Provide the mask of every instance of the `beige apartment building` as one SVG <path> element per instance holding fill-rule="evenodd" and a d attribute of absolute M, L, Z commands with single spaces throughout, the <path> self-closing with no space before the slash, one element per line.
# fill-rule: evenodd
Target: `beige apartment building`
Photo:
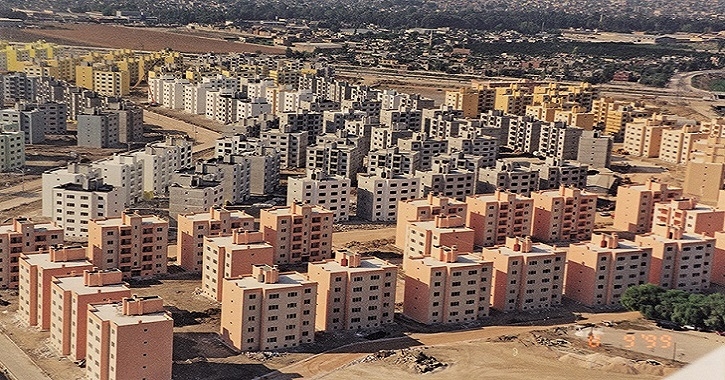
<path fill-rule="evenodd" d="M 37 254 L 21 255 L 19 265 L 18 312 L 23 321 L 27 322 L 29 326 L 39 326 L 41 330 L 47 331 L 50 327 L 51 285 L 53 277 L 81 276 L 85 270 L 92 270 L 94 265 L 85 259 L 87 248 L 79 246 L 66 247 L 59 244 Z"/>
<path fill-rule="evenodd" d="M 561 304 L 563 291 L 566 256 L 566 250 L 541 243 L 534 244 L 529 237 L 506 238 L 506 245 L 483 249 L 482 260 L 493 262 L 492 296 L 492 307 L 505 312 L 514 311 L 529 311 L 547 309 Z"/>
<path fill-rule="evenodd" d="M 460 252 L 454 247 L 439 246 L 434 248 L 431 256 L 426 257 L 418 255 L 410 258 L 409 265 L 405 272 L 405 285 L 403 311 L 405 316 L 423 324 L 452 323 L 479 319 L 488 315 L 489 311 L 492 271 L 492 263 L 484 261 L 480 255 Z"/>
<path fill-rule="evenodd" d="M 714 130 L 715 135 L 711 135 L 708 139 L 697 141 L 694 145 L 693 150 L 690 154 L 690 160 L 687 164 L 684 183 L 684 193 L 695 196 L 701 202 L 710 203 L 714 204 L 718 199 L 720 191 L 725 184 L 725 138 L 719 136 L 720 131 Z"/>
<path fill-rule="evenodd" d="M 64 239 L 63 234 L 63 229 L 52 223 L 34 223 L 30 219 L 22 217 L 14 218 L 11 224 L 0 225 L 0 288 L 9 288 L 14 289 L 19 287 L 19 260 L 22 253 L 27 253 L 47 250 L 52 246 L 62 244 Z"/>
<path fill-rule="evenodd" d="M 725 285 L 725 232 L 717 232 L 714 234 L 715 242 L 715 248 L 713 253 L 712 268 L 711 278 L 711 282 L 716 283 L 720 285 Z"/>
<path fill-rule="evenodd" d="M 436 196 L 431 193 L 425 198 L 402 201 L 398 203 L 398 216 L 396 226 L 396 239 L 395 244 L 399 249 L 404 249 L 407 244 L 407 237 L 408 225 L 413 222 L 428 221 L 432 220 L 439 215 L 457 215 L 463 218 L 466 217 L 467 204 L 461 201 L 445 197 Z"/>
<path fill-rule="evenodd" d="M 251 274 L 254 265 L 274 265 L 274 247 L 265 241 L 262 233 L 257 231 L 240 230 L 233 230 L 231 234 L 205 238 L 203 245 L 204 254 L 202 274 L 202 291 L 208 297 L 221 302 L 223 279 Z"/>
<path fill-rule="evenodd" d="M 703 235 L 686 233 L 679 227 L 662 224 L 655 224 L 652 229 L 652 233 L 635 236 L 635 242 L 640 245 L 652 248 L 652 257 L 649 278 L 649 282 L 669 289 L 677 289 L 692 292 L 700 292 L 709 288 L 715 244 L 715 239 Z"/>
<path fill-rule="evenodd" d="M 67 356 L 73 361 L 81 360 L 86 358 L 87 320 L 88 305 L 98 303 L 119 301 L 126 297 L 131 296 L 131 289 L 122 281 L 123 275 L 121 271 L 117 269 L 103 271 L 84 271 L 83 276 L 53 278 L 51 286 L 51 305 L 50 344 L 60 355 Z"/>
<path fill-rule="evenodd" d="M 479 246 L 490 246 L 505 243 L 507 237 L 520 236 L 529 236 L 531 232 L 531 224 L 533 216 L 533 199 L 497 189 L 493 194 L 482 194 L 470 196 L 465 199 L 469 209 L 466 216 L 466 226 L 474 230 L 474 245 Z"/>
<path fill-rule="evenodd" d="M 260 229 L 264 234 L 265 240 L 275 248 L 274 262 L 278 264 L 285 264 L 324 260 L 332 257 L 332 235 L 333 213 L 321 207 L 296 202 L 289 206 L 261 210 L 260 217 Z"/>
<path fill-rule="evenodd" d="M 308 280 L 306 276 L 296 272 L 280 273 L 276 266 L 259 265 L 254 267 L 251 275 L 224 280 L 220 332 L 223 338 L 235 348 L 242 351 L 273 350 L 314 342 L 317 283 Z"/>
<path fill-rule="evenodd" d="M 392 323 L 394 315 L 397 273 L 397 266 L 381 259 L 373 257 L 363 257 L 358 253 L 353 253 L 346 250 L 338 250 L 334 260 L 332 259 L 308 264 L 308 279 L 317 283 L 316 329 L 322 331 L 362 329 L 377 327 L 383 324 Z"/>
<path fill-rule="evenodd" d="M 655 114 L 650 118 L 639 118 L 627 123 L 625 129 L 623 149 L 633 156 L 651 158 L 658 157 L 660 152 L 664 131 L 677 128 L 668 120 L 667 115 L 659 115 Z"/>
<path fill-rule="evenodd" d="M 159 296 L 135 297 L 123 298 L 120 303 L 88 305 L 87 348 L 86 373 L 88 380 L 134 380 L 143 379 L 168 380 L 172 379 L 173 341 L 173 319 L 164 309 L 162 300 Z"/>
<path fill-rule="evenodd" d="M 619 239 L 617 233 L 593 235 L 590 242 L 583 242 L 570 245 L 567 257 L 567 264 L 565 296 L 590 307 L 611 306 L 617 306 L 621 304 L 621 297 L 627 288 L 649 282 L 649 271 L 652 254 L 652 248 L 630 241 Z"/>
<path fill-rule="evenodd" d="M 709 133 L 701 130 L 700 126 L 694 125 L 686 125 L 680 128 L 663 130 L 662 135 L 659 157 L 662 161 L 678 164 L 686 164 L 690 159 L 690 154 L 698 141 L 705 140 L 709 137 Z"/>
<path fill-rule="evenodd" d="M 208 212 L 181 214 L 177 217 L 177 264 L 189 272 L 202 272 L 203 264 L 203 252 L 204 239 L 230 233 L 234 230 L 254 230 L 254 218 L 243 211 L 232 211 L 222 207 L 212 207 Z"/>
<path fill-rule="evenodd" d="M 118 268 L 123 272 L 124 278 L 135 277 L 153 277 L 153 276 L 167 273 L 168 221 L 153 215 L 141 215 L 137 212 L 125 211 L 119 218 L 108 218 L 92 219 L 89 223 L 88 258 L 98 269 L 105 269 Z"/>
<path fill-rule="evenodd" d="M 561 186 L 560 189 L 534 192 L 531 197 L 534 202 L 534 212 L 532 224 L 532 237 L 545 242 L 568 241 L 580 241 L 589 239 L 592 233 L 596 209 L 597 195 L 580 189 Z"/>
<path fill-rule="evenodd" d="M 652 227 L 653 213 L 656 203 L 667 202 L 682 196 L 682 188 L 670 187 L 666 184 L 662 183 L 655 179 L 649 179 L 644 184 L 620 185 L 617 190 L 616 205 L 614 214 L 613 227 L 618 230 L 636 233 L 645 233 L 650 231 Z"/>
<path fill-rule="evenodd" d="M 626 124 L 632 122 L 636 118 L 646 118 L 659 111 L 659 108 L 642 105 L 644 104 L 611 99 L 613 98 L 602 98 L 592 101 L 592 113 L 595 115 L 594 120 L 596 124 L 603 125 L 607 134 L 616 136 L 614 138 L 624 138 Z"/>
<path fill-rule="evenodd" d="M 720 232 L 725 230 L 725 210 L 702 205 L 698 204 L 696 200 L 691 198 L 678 198 L 666 203 L 655 203 L 653 215 L 653 223 L 678 227 L 686 233 L 701 234 L 710 237 L 714 237 L 715 233 Z"/>
<path fill-rule="evenodd" d="M 439 215 L 430 221 L 416 222 L 410 223 L 408 227 L 405 247 L 403 250 L 403 267 L 406 268 L 410 258 L 420 256 L 426 257 L 431 256 L 435 248 L 442 246 L 455 248 L 460 252 L 473 252 L 474 244 L 474 230 L 470 228 L 465 227 L 465 218 L 455 215 L 447 215 L 443 216 Z"/>

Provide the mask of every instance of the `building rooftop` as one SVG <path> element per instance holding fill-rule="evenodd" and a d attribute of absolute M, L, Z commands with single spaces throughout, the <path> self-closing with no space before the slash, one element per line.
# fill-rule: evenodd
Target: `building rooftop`
<path fill-rule="evenodd" d="M 122 217 L 117 217 L 115 218 L 105 218 L 93 219 L 94 223 L 98 225 L 103 227 L 120 226 L 130 226 L 129 224 L 125 224 Z M 167 221 L 155 215 L 146 215 L 142 217 L 142 224 L 149 224 L 168 223 Z"/>
<path fill-rule="evenodd" d="M 92 309 L 89 309 L 89 313 L 93 314 L 105 321 L 110 321 L 118 326 L 131 325 L 135 325 L 143 323 L 152 323 L 173 320 L 165 311 L 139 315 L 125 315 L 123 312 L 123 308 L 122 303 L 113 303 L 111 304 L 107 304 L 93 305 Z"/>
<path fill-rule="evenodd" d="M 115 284 L 111 284 L 100 286 L 86 286 L 84 276 L 78 276 L 76 277 L 67 277 L 57 278 L 55 282 L 62 290 L 74 292 L 79 295 L 85 295 L 99 293 L 108 293 L 126 290 L 130 290 L 125 282 Z"/>
<path fill-rule="evenodd" d="M 188 220 L 193 221 L 218 221 L 221 219 L 214 218 L 209 211 L 203 211 L 205 212 L 194 213 L 180 214 L 179 217 L 183 217 Z M 232 219 L 239 218 L 253 218 L 252 216 L 243 211 L 239 210 L 229 210 L 230 216 Z"/>
<path fill-rule="evenodd" d="M 503 255 L 509 256 L 524 257 L 546 256 L 551 254 L 566 253 L 565 249 L 554 246 L 549 245 L 542 243 L 533 243 L 529 252 L 524 252 L 515 250 L 505 246 L 496 246 L 489 249 L 495 251 L 499 251 Z"/>
<path fill-rule="evenodd" d="M 271 290 L 295 287 L 306 284 L 314 284 L 315 282 L 308 280 L 305 275 L 295 272 L 289 272 L 287 273 L 280 273 L 276 282 L 272 283 L 266 282 L 268 283 L 262 282 L 253 276 L 249 276 L 249 275 L 234 279 L 228 279 L 227 281 L 236 286 L 243 289 L 258 289 Z"/>
<path fill-rule="evenodd" d="M 232 235 L 225 236 L 211 237 L 206 237 L 205 240 L 210 242 L 217 246 L 229 247 L 233 247 L 235 249 L 267 248 L 273 248 L 273 246 L 265 241 L 245 243 L 241 244 L 235 242 L 235 237 Z"/>
<path fill-rule="evenodd" d="M 39 267 L 45 269 L 51 269 L 75 267 L 86 267 L 93 264 L 85 259 L 76 260 L 68 261 L 52 261 L 50 253 L 42 253 L 38 254 L 32 254 L 24 256 L 23 259 L 31 265 Z M 79 272 L 78 275 L 82 274 L 82 272 Z"/>
<path fill-rule="evenodd" d="M 479 264 L 485 262 L 481 256 L 477 254 L 470 253 L 468 254 L 457 254 L 456 261 L 454 262 L 450 262 L 442 261 L 437 258 L 431 256 L 421 257 L 411 257 L 410 260 L 420 260 L 424 265 L 432 267 L 438 267 L 442 266 L 451 267 L 458 267 L 469 266 L 475 264 Z"/>
<path fill-rule="evenodd" d="M 454 227 L 437 227 L 435 219 L 434 220 L 426 221 L 416 222 L 410 223 L 410 227 L 416 227 L 421 228 L 426 230 L 448 232 L 465 232 L 474 231 L 474 230 L 464 226 Z"/>
<path fill-rule="evenodd" d="M 321 267 L 330 272 L 359 272 L 374 271 L 389 268 L 394 268 L 397 266 L 384 260 L 374 257 L 366 257 L 360 259 L 360 265 L 356 267 L 344 265 L 335 260 L 327 260 L 319 262 L 313 262 L 309 264 Z"/>

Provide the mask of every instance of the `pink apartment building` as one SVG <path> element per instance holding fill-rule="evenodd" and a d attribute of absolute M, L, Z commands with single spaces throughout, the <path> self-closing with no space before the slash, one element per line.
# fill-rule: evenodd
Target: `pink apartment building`
<path fill-rule="evenodd" d="M 650 232 L 652 225 L 654 208 L 656 203 L 663 202 L 668 202 L 682 196 L 682 189 L 671 187 L 654 179 L 650 179 L 643 184 L 631 185 L 622 185 L 617 188 L 617 192 L 616 205 L 614 215 L 614 226 L 617 230 L 635 233 L 643 233 Z"/>
<path fill-rule="evenodd" d="M 467 207 L 466 203 L 451 198 L 435 196 L 431 193 L 425 198 L 403 201 L 398 202 L 396 233 L 396 241 L 395 245 L 403 250 L 407 243 L 407 235 L 408 225 L 413 222 L 429 221 L 433 220 L 436 216 L 458 215 L 462 218 L 466 218 L 466 213 Z"/>
<path fill-rule="evenodd" d="M 183 214 L 179 214 L 177 220 L 177 264 L 188 271 L 201 272 L 203 267 L 203 243 L 205 237 L 213 237 L 225 234 L 229 234 L 236 229 L 254 230 L 254 218 L 242 211 L 231 211 L 221 207 L 213 207 L 207 212 Z"/>
<path fill-rule="evenodd" d="M 86 372 L 88 380 L 137 380 L 141 379 L 168 380 L 172 379 L 173 337 L 173 320 L 163 307 L 163 300 L 158 296 L 123 298 L 120 303 L 97 304 L 87 306 L 88 323 L 87 330 L 87 349 Z"/>
<path fill-rule="evenodd" d="M 534 201 L 534 212 L 532 226 L 532 237 L 544 242 L 571 241 L 580 241 L 589 239 L 592 233 L 596 209 L 597 195 L 575 188 L 561 186 L 559 189 L 533 192 L 531 197 Z"/>
<path fill-rule="evenodd" d="M 333 212 L 319 206 L 296 202 L 289 206 L 261 210 L 260 217 L 260 229 L 264 234 L 265 239 L 275 248 L 275 263 L 279 264 L 298 263 L 328 259 L 332 257 L 332 227 L 334 219 Z"/>
<path fill-rule="evenodd" d="M 0 288 L 9 288 L 13 289 L 18 288 L 19 276 L 19 260 L 21 253 L 30 253 L 42 250 L 46 250 L 51 246 L 63 244 L 64 234 L 64 230 L 53 223 L 45 223 L 41 224 L 32 222 L 29 218 L 18 217 L 14 219 L 12 224 L 0 225 Z"/>
<path fill-rule="evenodd" d="M 664 224 L 681 228 L 686 233 L 702 234 L 711 237 L 717 232 L 725 230 L 725 210 L 715 208 L 698 204 L 694 199 L 688 198 L 677 198 L 668 202 L 654 203 L 653 224 Z"/>
<path fill-rule="evenodd" d="M 51 305 L 51 286 L 53 277 L 81 276 L 87 270 L 92 270 L 94 265 L 85 259 L 86 247 L 76 246 L 67 247 L 58 245 L 36 254 L 22 255 L 20 259 L 20 271 L 18 312 L 30 326 L 39 326 L 43 330 L 50 329 Z"/>
<path fill-rule="evenodd" d="M 529 236 L 531 232 L 531 226 L 533 215 L 533 199 L 520 195 L 500 190 L 496 190 L 494 194 L 483 194 L 470 196 L 465 199 L 468 209 L 466 217 L 466 226 L 474 230 L 474 245 L 479 246 L 491 246 L 505 243 L 507 237 L 518 236 Z"/>
<path fill-rule="evenodd" d="M 474 230 L 465 226 L 465 219 L 455 214 L 450 214 L 446 215 L 437 215 L 433 220 L 409 223 L 407 231 L 406 242 L 403 252 L 403 266 L 406 268 L 409 257 L 423 256 L 424 257 L 431 256 L 435 247 L 455 247 L 458 252 L 473 252 L 474 244 Z"/>

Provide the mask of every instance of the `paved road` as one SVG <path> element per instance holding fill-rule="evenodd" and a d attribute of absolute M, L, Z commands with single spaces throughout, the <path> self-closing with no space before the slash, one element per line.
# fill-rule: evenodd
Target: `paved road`
<path fill-rule="evenodd" d="M 10 372 L 12 379 L 21 380 L 51 380 L 14 342 L 12 342 L 4 333 L 0 333 L 0 364 Z"/>
<path fill-rule="evenodd" d="M 514 335 L 536 330 L 552 328 L 557 326 L 492 326 L 471 330 L 429 334 L 417 333 L 402 337 L 370 342 L 357 343 L 335 349 L 322 353 L 280 369 L 259 378 L 267 380 L 287 380 L 301 378 L 320 378 L 325 377 L 333 371 L 354 361 L 363 358 L 369 354 L 386 349 L 398 349 L 416 346 L 427 346 L 444 345 L 496 337 L 510 334 Z M 588 323 L 600 323 L 607 320 L 635 319 L 641 316 L 638 312 L 626 312 L 624 313 L 605 313 L 585 315 Z M 563 324 L 562 326 L 568 326 L 572 324 Z"/>

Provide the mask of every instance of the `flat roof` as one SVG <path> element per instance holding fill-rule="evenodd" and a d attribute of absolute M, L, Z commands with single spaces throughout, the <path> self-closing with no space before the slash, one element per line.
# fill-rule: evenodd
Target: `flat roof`
<path fill-rule="evenodd" d="M 34 230 L 39 232 L 53 230 L 61 232 L 64 230 L 62 228 L 52 224 L 53 223 L 43 223 L 41 224 L 34 224 Z M 0 225 L 0 233 L 9 233 L 14 232 L 21 233 L 14 229 L 14 224 L 6 224 L 4 225 Z M 27 221 L 22 223 L 28 223 Z"/>
<path fill-rule="evenodd" d="M 307 279 L 306 276 L 296 272 L 292 272 L 288 273 L 283 273 L 279 274 L 277 283 L 268 283 L 260 282 L 254 277 L 250 275 L 235 279 L 229 279 L 230 282 L 240 288 L 253 289 L 260 289 L 271 290 L 297 287 L 306 284 L 313 284 L 314 282 Z"/>
<path fill-rule="evenodd" d="M 226 236 L 210 237 L 206 237 L 206 240 L 213 242 L 216 246 L 231 247 L 237 249 L 264 248 L 267 247 L 272 248 L 273 246 L 265 241 L 248 243 L 240 244 L 234 243 L 234 235 L 228 235 Z"/>
<path fill-rule="evenodd" d="M 31 265 L 35 265 L 44 269 L 54 269 L 66 267 L 79 267 L 92 265 L 92 263 L 85 259 L 68 261 L 62 261 L 54 262 L 50 260 L 51 255 L 48 253 L 44 253 L 40 254 L 32 254 L 22 258 Z"/>
<path fill-rule="evenodd" d="M 445 262 L 429 256 L 424 257 L 418 260 L 422 261 L 424 265 L 434 267 L 438 267 L 443 266 L 450 267 L 469 266 L 475 264 L 480 264 L 488 262 L 483 260 L 482 256 L 475 254 L 458 254 L 456 262 Z"/>
<path fill-rule="evenodd" d="M 158 312 L 140 315 L 124 315 L 122 305 L 121 303 L 115 303 L 111 304 L 92 305 L 95 309 L 88 312 L 99 317 L 100 319 L 110 321 L 119 326 L 132 325 L 136 325 L 140 323 L 152 323 L 173 320 L 166 312 Z"/>
<path fill-rule="evenodd" d="M 406 203 L 417 206 L 432 206 L 441 207 L 434 204 L 431 204 L 428 200 L 428 198 L 421 198 L 417 199 L 413 199 L 404 202 Z M 455 205 L 464 205 L 465 203 L 454 198 L 442 197 L 433 197 L 437 199 L 443 198 L 447 198 L 447 200 L 448 204 Z"/>
<path fill-rule="evenodd" d="M 454 232 L 460 232 L 475 231 L 472 229 L 464 226 L 458 227 L 436 227 L 434 219 L 429 221 L 423 221 L 410 223 L 410 227 L 415 226 L 428 230 L 434 231 L 439 230 L 437 231 Z"/>
<path fill-rule="evenodd" d="M 220 220 L 212 217 L 210 211 L 205 211 L 207 212 L 194 213 L 180 214 L 179 216 L 187 219 L 193 221 L 218 221 Z M 239 210 L 229 210 L 231 218 L 252 218 L 254 217 L 243 211 Z"/>
<path fill-rule="evenodd" d="M 97 224 L 101 226 L 131 226 L 123 224 L 123 216 L 111 218 L 94 219 L 93 221 Z M 142 217 L 142 223 L 151 224 L 168 223 L 167 221 L 155 215 L 147 215 Z"/>
<path fill-rule="evenodd" d="M 292 206 L 280 206 L 279 207 L 275 207 L 268 209 L 261 210 L 263 211 L 271 213 L 278 215 L 297 215 L 301 216 L 301 214 L 292 214 Z M 327 213 L 332 214 L 332 211 L 326 209 L 320 206 L 316 205 L 312 205 L 312 212 L 323 213 Z"/>
<path fill-rule="evenodd" d="M 327 260 L 323 262 L 313 262 L 308 265 L 312 265 L 321 267 L 325 270 L 332 272 L 361 272 L 376 271 L 391 268 L 397 268 L 397 266 L 386 261 L 375 257 L 364 257 L 366 258 L 361 258 L 359 267 L 354 267 L 344 266 L 334 260 Z"/>
<path fill-rule="evenodd" d="M 65 277 L 57 279 L 56 284 L 63 290 L 71 291 L 80 295 L 85 295 L 99 293 L 111 293 L 131 289 L 124 283 L 112 284 L 101 286 L 96 286 L 90 287 L 85 285 L 84 276 L 79 276 L 75 277 Z"/>
<path fill-rule="evenodd" d="M 498 250 L 502 254 L 507 256 L 526 257 L 546 256 L 554 254 L 565 253 L 566 251 L 565 249 L 548 245 L 543 243 L 533 243 L 531 249 L 531 251 L 529 252 L 514 251 L 513 249 L 503 246 L 490 248 L 490 250 Z"/>
<path fill-rule="evenodd" d="M 571 246 L 584 246 L 590 251 L 599 253 L 602 252 L 615 252 L 613 253 L 622 252 L 640 251 L 644 248 L 650 248 L 642 246 L 633 241 L 627 240 L 619 240 L 617 248 L 612 248 L 602 247 L 596 244 L 590 242 L 575 244 L 571 244 Z"/>
<path fill-rule="evenodd" d="M 649 234 L 637 235 L 639 236 L 651 238 L 656 241 L 667 243 L 677 242 L 688 243 L 700 242 L 704 242 L 715 239 L 703 235 L 683 233 L 681 239 L 675 239 L 669 238 L 653 233 L 647 233 Z"/>

